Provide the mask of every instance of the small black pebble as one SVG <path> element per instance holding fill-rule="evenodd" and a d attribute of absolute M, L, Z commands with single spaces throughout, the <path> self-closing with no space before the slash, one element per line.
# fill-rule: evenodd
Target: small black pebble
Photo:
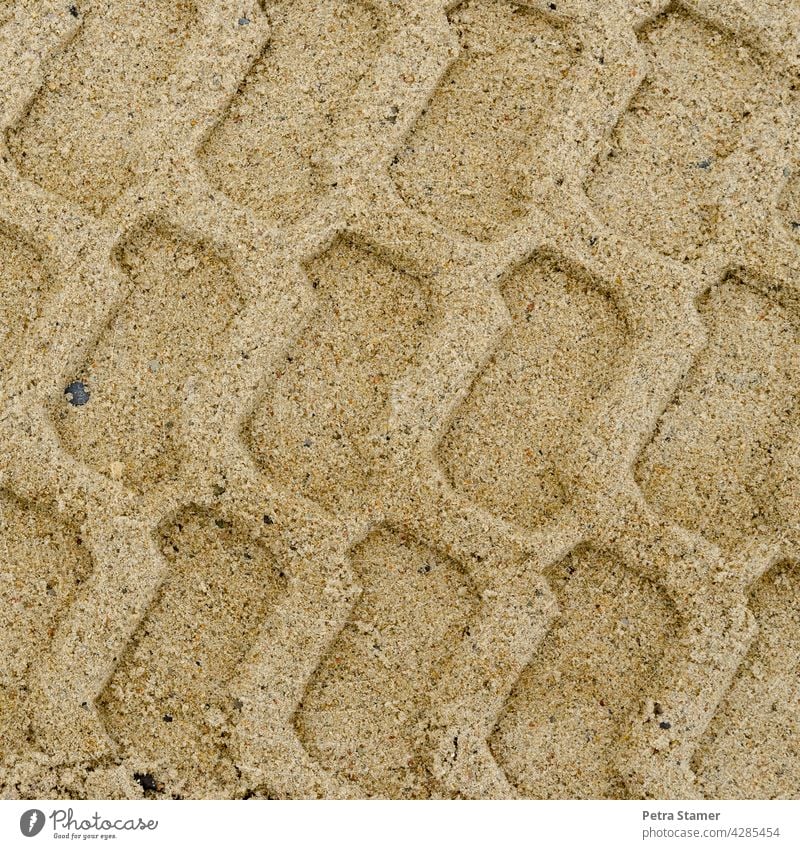
<path fill-rule="evenodd" d="M 171 723 L 173 721 L 173 717 L 169 714 L 165 714 L 163 717 L 163 721 Z"/>
<path fill-rule="evenodd" d="M 268 525 L 272 525 L 275 521 L 269 515 L 265 514 L 264 513 L 263 520 L 264 524 Z"/>
<path fill-rule="evenodd" d="M 238 25 L 240 26 L 244 26 L 249 25 L 250 21 L 249 19 L 245 17 L 241 17 L 238 21 Z"/>
<path fill-rule="evenodd" d="M 81 406 L 89 402 L 90 394 L 83 383 L 79 381 L 75 381 L 67 386 L 63 393 L 68 396 L 69 403 L 74 406 Z"/>
<path fill-rule="evenodd" d="M 429 573 L 432 569 L 432 567 L 430 564 L 426 564 L 416 570 L 421 574 L 425 574 Z"/>
<path fill-rule="evenodd" d="M 157 784 L 153 776 L 148 773 L 140 773 L 136 772 L 133 777 L 141 786 L 146 791 L 153 791 L 157 790 Z"/>
<path fill-rule="evenodd" d="M 69 11 L 72 16 L 77 18 L 79 14 L 77 7 L 74 5 L 69 6 Z"/>
<path fill-rule="evenodd" d="M 697 167 L 706 170 L 710 168 L 712 163 L 710 159 L 705 159 L 697 162 Z"/>
<path fill-rule="evenodd" d="M 671 723 L 667 721 L 663 721 L 659 723 L 659 727 L 662 729 L 666 730 L 671 728 Z"/>
<path fill-rule="evenodd" d="M 549 9 L 554 11 L 557 9 L 557 5 L 554 3 L 550 3 L 549 5 Z"/>

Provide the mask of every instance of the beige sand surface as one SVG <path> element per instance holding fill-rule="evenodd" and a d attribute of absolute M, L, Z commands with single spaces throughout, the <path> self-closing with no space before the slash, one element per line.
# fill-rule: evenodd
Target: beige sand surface
<path fill-rule="evenodd" d="M 800 798 L 800 3 L 795 0 L 465 0 L 4 0 L 0 5 L 0 374 L 0 796 L 92 798 L 474 798 Z"/>

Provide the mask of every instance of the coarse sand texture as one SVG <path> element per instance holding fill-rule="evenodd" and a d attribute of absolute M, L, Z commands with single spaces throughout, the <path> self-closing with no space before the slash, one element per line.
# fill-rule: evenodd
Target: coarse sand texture
<path fill-rule="evenodd" d="M 0 13 L 0 781 L 2 798 L 800 798 L 800 0 L 4 0 Z"/>

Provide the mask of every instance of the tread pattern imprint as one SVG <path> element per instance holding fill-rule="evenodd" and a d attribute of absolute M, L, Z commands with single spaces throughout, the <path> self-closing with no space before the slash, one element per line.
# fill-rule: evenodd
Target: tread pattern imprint
<path fill-rule="evenodd" d="M 0 793 L 7 798 L 491 798 L 797 798 L 800 791 L 800 239 L 800 5 L 794 0 L 263 0 L 13 0 L 0 11 L 0 358 L 3 376 L 0 421 Z"/>

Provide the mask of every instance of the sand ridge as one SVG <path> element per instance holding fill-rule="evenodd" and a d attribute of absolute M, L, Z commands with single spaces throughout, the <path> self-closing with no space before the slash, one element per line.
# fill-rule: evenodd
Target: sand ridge
<path fill-rule="evenodd" d="M 800 778 L 797 621 L 800 445 L 796 436 L 797 327 L 800 9 L 793 3 L 466 0 L 462 3 L 380 0 L 303 2 L 18 0 L 0 20 L 2 159 L 0 166 L 0 351 L 5 387 L 0 424 L 0 588 L 5 639 L 0 672 L 0 786 L 5 797 L 649 797 L 796 796 Z"/>

